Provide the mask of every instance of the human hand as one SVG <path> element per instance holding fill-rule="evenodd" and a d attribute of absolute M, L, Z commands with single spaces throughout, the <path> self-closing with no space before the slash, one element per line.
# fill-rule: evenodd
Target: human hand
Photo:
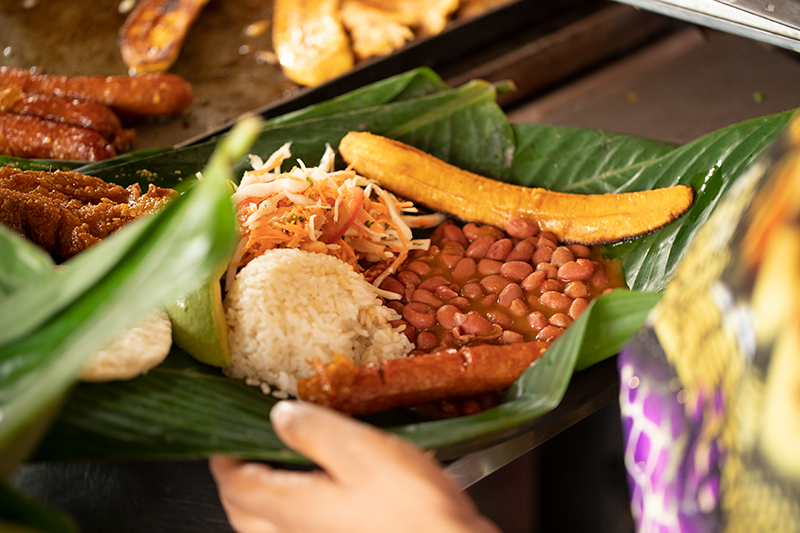
<path fill-rule="evenodd" d="M 498 533 L 497 527 L 479 513 L 471 500 L 459 491 L 437 462 L 407 441 L 325 408 L 301 402 L 281 401 L 273 408 L 270 415 L 274 429 L 287 446 L 315 462 L 322 469 L 309 472 L 278 470 L 263 464 L 219 456 L 210 459 L 210 469 L 217 483 L 221 502 L 234 529 L 240 533 L 306 532 L 313 533 L 329 532 L 333 533 L 435 531 L 441 533 Z"/>

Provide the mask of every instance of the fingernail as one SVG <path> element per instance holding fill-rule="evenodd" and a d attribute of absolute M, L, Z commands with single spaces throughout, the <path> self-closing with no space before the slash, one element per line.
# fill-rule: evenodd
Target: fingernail
<path fill-rule="evenodd" d="M 296 403 L 291 401 L 281 401 L 274 405 L 270 412 L 270 419 L 273 426 L 285 428 L 293 423 L 297 416 L 297 412 Z"/>

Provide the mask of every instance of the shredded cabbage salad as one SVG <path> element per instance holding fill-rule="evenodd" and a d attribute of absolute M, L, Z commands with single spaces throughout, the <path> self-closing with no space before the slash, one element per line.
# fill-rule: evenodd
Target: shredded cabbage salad
<path fill-rule="evenodd" d="M 439 225 L 446 218 L 440 212 L 422 216 L 411 202 L 400 199 L 371 180 L 357 174 L 351 169 L 334 171 L 335 152 L 328 144 L 318 167 L 306 167 L 301 160 L 288 172 L 281 171 L 282 163 L 291 156 L 290 143 L 286 143 L 264 162 L 259 156 L 250 155 L 252 171 L 246 172 L 232 196 L 241 238 L 228 272 L 228 282 L 238 269 L 265 251 L 276 248 L 299 248 L 307 251 L 330 254 L 349 264 L 359 273 L 366 267 L 382 263 L 388 265 L 373 282 L 376 287 L 400 266 L 412 249 L 428 250 L 429 239 L 413 239 L 412 229 Z"/>

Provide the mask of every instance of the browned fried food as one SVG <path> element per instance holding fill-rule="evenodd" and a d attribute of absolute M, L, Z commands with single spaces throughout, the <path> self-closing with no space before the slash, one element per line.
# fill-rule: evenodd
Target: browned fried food
<path fill-rule="evenodd" d="M 317 371 L 316 375 L 298 380 L 298 398 L 323 405 L 349 414 L 362 415 L 384 411 L 393 408 L 505 390 L 535 361 L 542 356 L 548 346 L 546 342 L 531 342 L 506 345 L 483 345 L 469 346 L 459 349 L 448 349 L 420 356 L 383 361 L 380 365 L 370 364 L 358 366 L 338 354 L 332 362 L 324 366 L 317 358 L 314 362 Z"/>
<path fill-rule="evenodd" d="M 137 183 L 126 188 L 105 182 L 98 178 L 72 172 L 59 172 L 26 171 L 4 166 L 0 170 L 0 221 L 21 234 L 59 259 L 67 259 L 95 244 L 127 223 L 141 216 L 154 212 L 163 206 L 176 192 L 170 189 L 158 188 L 151 184 L 143 196 Z"/>
<path fill-rule="evenodd" d="M 298 84 L 312 86 L 320 84 L 345 72 L 353 67 L 354 61 L 348 38 L 340 21 L 338 0 L 276 0 L 273 4 L 273 45 L 279 61 L 287 77 Z"/>
<path fill-rule="evenodd" d="M 120 47 L 124 63 L 138 72 L 156 72 L 168 70 L 176 60 L 190 28 L 208 0 L 142 0 L 129 15 L 120 31 Z"/>
<path fill-rule="evenodd" d="M 456 14 L 456 18 L 465 18 L 478 16 L 483 14 L 502 5 L 509 3 L 512 0 L 460 0 L 460 6 Z"/>
<path fill-rule="evenodd" d="M 96 132 L 112 142 L 122 128 L 119 117 L 105 105 L 95 102 L 60 97 L 55 95 L 24 92 L 18 87 L 10 86 L 0 89 L 0 111 L 5 111 L 21 115 L 31 116 L 64 124 L 85 128 Z"/>
<path fill-rule="evenodd" d="M 392 20 L 382 11 L 370 7 L 357 0 L 353 1 L 345 0 L 342 4 L 342 20 L 352 39 L 352 47 L 358 61 L 374 56 L 387 55 L 400 48 L 415 36 L 408 26 Z"/>
<path fill-rule="evenodd" d="M 116 153 L 129 149 L 135 140 L 135 131 L 131 129 L 123 129 L 119 117 L 108 107 L 101 103 L 40 93 L 24 92 L 19 86 L 9 85 L 0 89 L 0 112 L 7 112 L 92 131 L 97 133 L 110 143 L 104 143 L 95 136 L 82 131 L 64 127 L 58 128 L 37 120 L 8 118 L 3 120 L 4 125 L 17 132 L 9 135 L 17 136 L 16 147 L 12 150 L 10 145 L 16 144 L 8 140 L 4 142 L 6 155 L 22 155 L 28 157 L 73 158 L 86 155 L 99 159 L 111 157 Z M 47 132 L 42 136 L 51 140 L 38 149 L 34 140 L 37 131 Z M 46 133 L 52 131 L 62 139 L 48 137 Z M 49 146 L 51 142 L 62 144 L 56 148 Z"/>
<path fill-rule="evenodd" d="M 456 167 L 418 149 L 395 140 L 364 132 L 350 132 L 340 142 L 339 151 L 344 161 L 357 172 L 399 195 L 437 210 L 450 213 L 462 219 L 505 228 L 512 237 L 527 238 L 532 229 L 551 232 L 560 242 L 590 245 L 613 243 L 632 239 L 659 229 L 684 214 L 692 204 L 695 193 L 691 187 L 680 185 L 645 191 L 611 194 L 569 194 L 538 188 L 529 188 L 490 179 Z"/>
<path fill-rule="evenodd" d="M 7 155 L 15 157 L 86 161 L 96 161 L 110 158 L 116 156 L 116 148 L 106 138 L 94 131 L 32 116 L 26 116 L 13 113 L 0 112 L 0 155 Z"/>
<path fill-rule="evenodd" d="M 192 86 L 180 76 L 167 73 L 156 73 L 137 76 L 79 76 L 73 77 L 38 74 L 33 74 L 27 70 L 9 67 L 0 67 L 0 86 L 16 85 L 24 91 L 49 94 L 103 103 L 116 112 L 125 115 L 139 116 L 152 115 L 166 115 L 179 113 L 191 105 L 193 97 Z"/>
<path fill-rule="evenodd" d="M 342 22 L 351 35 L 353 49 L 357 59 L 362 60 L 372 56 L 388 54 L 401 47 L 416 35 L 423 36 L 440 34 L 447 23 L 449 16 L 458 8 L 459 0 L 437 0 L 433 1 L 423 0 L 343 0 L 341 7 Z"/>

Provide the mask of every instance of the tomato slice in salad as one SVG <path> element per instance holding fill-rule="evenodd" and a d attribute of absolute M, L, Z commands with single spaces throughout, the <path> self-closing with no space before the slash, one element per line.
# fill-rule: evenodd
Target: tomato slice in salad
<path fill-rule="evenodd" d="M 331 220 L 325 223 L 321 229 L 322 234 L 319 240 L 326 244 L 331 244 L 343 236 L 347 230 L 353 225 L 362 206 L 364 198 L 364 190 L 360 187 L 352 187 L 346 194 L 339 206 L 338 211 L 338 220 L 335 221 Z"/>

